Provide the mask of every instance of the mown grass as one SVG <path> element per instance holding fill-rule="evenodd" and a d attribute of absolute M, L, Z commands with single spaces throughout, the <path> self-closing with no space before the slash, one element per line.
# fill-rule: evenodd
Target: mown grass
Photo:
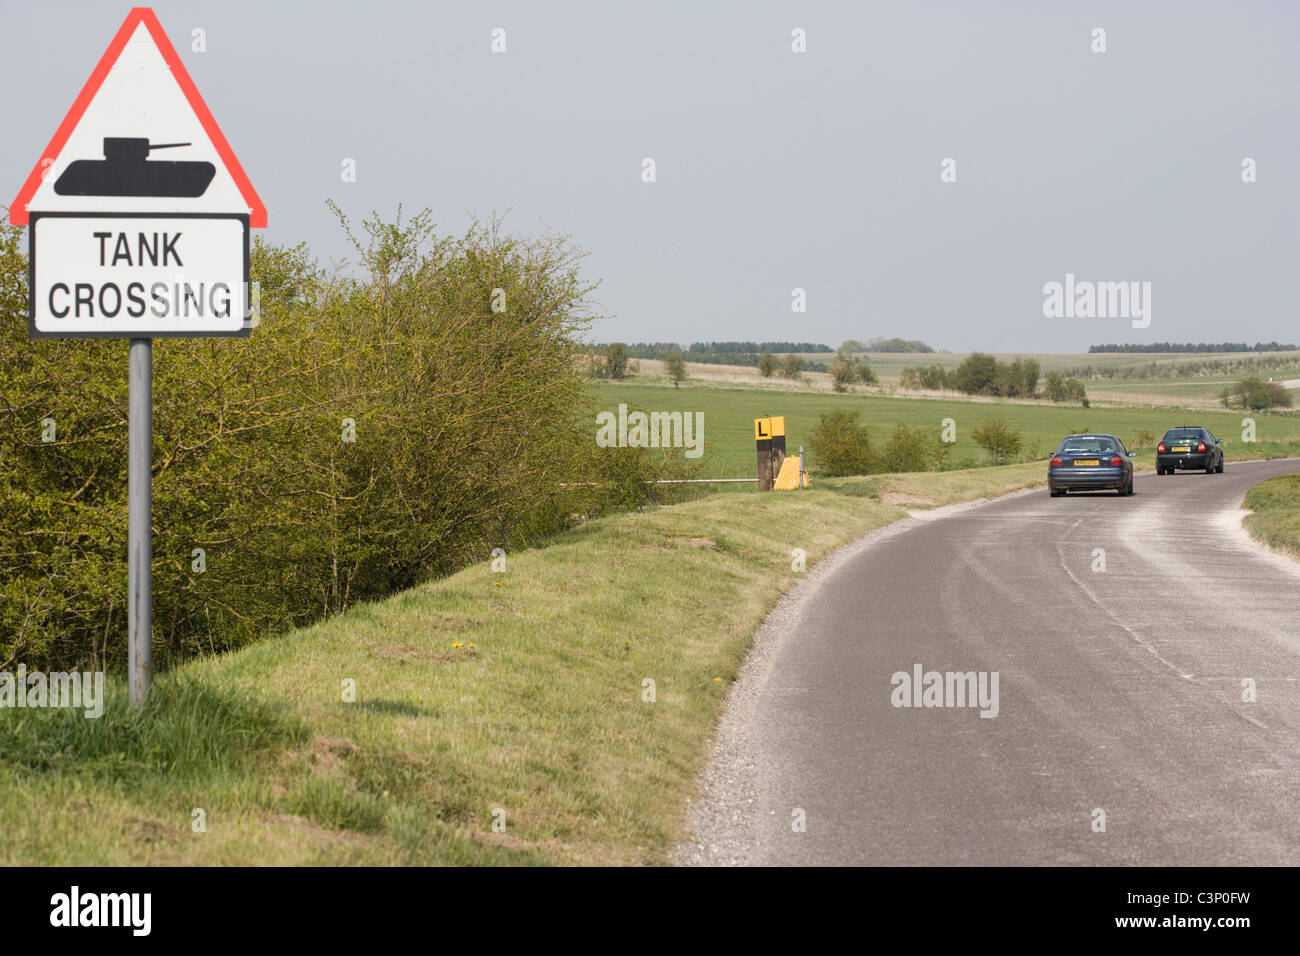
<path fill-rule="evenodd" d="M 759 622 L 796 579 L 791 550 L 804 548 L 810 565 L 861 534 L 901 517 L 903 507 L 940 504 L 1041 483 L 1040 465 L 935 475 L 903 475 L 789 493 L 713 496 L 678 506 L 596 520 L 541 549 L 507 556 L 507 571 L 493 574 L 487 562 L 319 624 L 221 657 L 195 662 L 157 680 L 149 708 L 131 713 L 121 681 L 113 682 L 103 718 L 88 721 L 79 711 L 0 711 L 0 864 L 663 864 L 683 832 L 683 810 L 707 750 L 707 738 Z"/>
<path fill-rule="evenodd" d="M 938 507 L 1040 486 L 1045 483 L 1046 467 L 1041 461 L 991 468 L 933 473 L 907 473 L 822 479 L 822 483 L 830 490 L 857 497 L 874 498 L 912 510 Z"/>
<path fill-rule="evenodd" d="M 1245 496 L 1244 506 L 1254 512 L 1246 517 L 1244 525 L 1253 536 L 1271 547 L 1300 557 L 1300 474 L 1290 474 L 1266 480 L 1252 487 Z"/>
<path fill-rule="evenodd" d="M 1242 442 L 1244 413 L 1237 411 L 1186 411 L 1175 408 L 1091 407 L 946 399 L 901 398 L 860 393 L 840 395 L 788 392 L 710 385 L 677 388 L 640 384 L 633 380 L 626 383 L 596 383 L 591 388 L 601 409 L 616 410 L 619 403 L 627 403 L 629 410 L 704 412 L 705 453 L 698 460 L 700 477 L 751 477 L 756 471 L 753 419 L 781 414 L 786 418 L 787 452 L 794 454 L 802 443 L 809 451 L 809 468 L 818 469 L 810 438 L 822 412 L 840 409 L 856 410 L 875 442 L 885 443 L 897 423 L 933 428 L 937 440 L 944 418 L 954 419 L 957 437 L 949 457 L 951 467 L 975 467 L 988 463 L 988 454 L 971 439 L 973 429 L 996 418 L 1022 433 L 1022 456 L 1044 460 L 1066 433 L 1093 431 L 1117 434 L 1139 454 L 1139 463 L 1154 466 L 1155 443 L 1168 428 L 1188 423 L 1206 426 L 1226 441 L 1229 460 L 1290 456 L 1300 453 L 1300 416 L 1254 413 L 1256 442 Z M 1137 445 L 1138 436 L 1145 431 L 1153 437 L 1150 445 Z M 749 486 L 735 485 L 728 490 L 743 490 Z"/>

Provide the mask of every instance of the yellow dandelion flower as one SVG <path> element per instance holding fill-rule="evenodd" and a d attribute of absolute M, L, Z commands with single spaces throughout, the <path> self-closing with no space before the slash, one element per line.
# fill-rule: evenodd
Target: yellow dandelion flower
<path fill-rule="evenodd" d="M 463 647 L 465 645 L 461 642 L 455 642 L 451 645 L 455 648 Z"/>

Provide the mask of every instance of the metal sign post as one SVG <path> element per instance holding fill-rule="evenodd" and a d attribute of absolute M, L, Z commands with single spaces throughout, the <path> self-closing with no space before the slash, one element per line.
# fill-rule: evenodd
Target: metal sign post
<path fill-rule="evenodd" d="M 152 610 L 151 545 L 152 383 L 152 340 L 148 338 L 131 338 L 129 349 L 128 523 L 128 635 L 129 699 L 132 706 L 140 706 L 147 698 L 151 682 L 152 660 L 151 614 Z"/>

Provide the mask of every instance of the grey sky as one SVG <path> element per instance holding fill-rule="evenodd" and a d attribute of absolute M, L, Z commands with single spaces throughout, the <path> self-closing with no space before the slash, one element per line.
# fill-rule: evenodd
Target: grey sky
<path fill-rule="evenodd" d="M 430 207 L 445 232 L 463 229 L 469 212 L 507 211 L 514 231 L 568 231 L 589 251 L 588 274 L 602 280 L 595 338 L 663 341 L 792 339 L 827 342 L 901 334 L 956 351 L 1076 351 L 1101 341 L 1300 340 L 1296 261 L 1300 246 L 1300 4 L 1251 2 L 723 4 L 625 3 L 292 3 L 223 0 L 209 3 L 154 3 L 154 8 L 270 212 L 269 241 L 307 242 L 324 262 L 347 255 L 347 244 L 323 204 L 331 196 L 351 215 Z M 127 4 L 2 2 L 8 73 L 0 179 L 6 204 L 17 191 L 129 10 Z M 1042 286 L 1068 272 L 1082 279 L 1151 281 L 1152 325 L 1139 331 L 1124 319 L 1044 319 Z M 1241 183 L 1242 157 L 1258 161 L 1258 183 Z M 793 287 L 807 289 L 807 314 L 789 310 Z M 790 52 L 794 27 L 807 30 L 807 54 Z M 1106 29 L 1107 53 L 1090 52 L 1092 28 Z M 657 183 L 640 182 L 642 158 L 656 159 Z M 939 182 L 944 157 L 957 161 L 957 183 Z M 489 51 L 494 27 L 506 29 L 507 53 Z M 189 49 L 194 27 L 206 30 L 207 53 Z M 340 181 L 341 162 L 356 159 L 357 183 Z"/>

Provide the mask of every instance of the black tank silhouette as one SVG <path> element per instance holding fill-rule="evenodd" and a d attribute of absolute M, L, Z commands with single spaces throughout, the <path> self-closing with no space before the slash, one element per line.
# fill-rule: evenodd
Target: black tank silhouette
<path fill-rule="evenodd" d="M 180 161 L 176 162 L 148 161 L 147 156 L 153 150 L 192 145 L 188 143 L 151 144 L 147 138 L 105 137 L 103 141 L 104 160 L 77 160 L 70 164 L 54 184 L 55 193 L 62 195 L 133 197 L 199 197 L 205 192 L 215 175 L 215 166 L 210 162 Z"/>

